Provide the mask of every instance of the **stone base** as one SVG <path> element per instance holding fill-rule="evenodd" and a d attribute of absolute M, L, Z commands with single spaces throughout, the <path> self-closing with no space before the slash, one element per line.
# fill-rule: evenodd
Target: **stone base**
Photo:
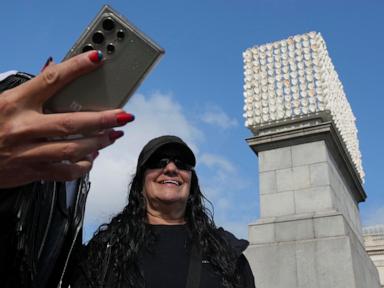
<path fill-rule="evenodd" d="M 344 216 L 336 211 L 330 211 L 325 213 L 315 213 L 291 216 L 275 217 L 268 219 L 261 219 L 257 223 L 249 225 L 249 237 L 250 245 L 245 253 L 254 272 L 257 288 L 380 288 L 379 276 L 376 268 L 366 253 L 361 242 L 350 227 Z"/>

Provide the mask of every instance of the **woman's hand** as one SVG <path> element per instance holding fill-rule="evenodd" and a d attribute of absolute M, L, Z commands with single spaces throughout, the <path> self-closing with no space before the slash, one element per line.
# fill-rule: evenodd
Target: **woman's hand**
<path fill-rule="evenodd" d="M 36 77 L 12 89 L 7 90 L 0 94 L 0 188 L 7 188 L 14 187 L 40 180 L 46 180 L 67 181 L 76 179 L 90 171 L 94 159 L 97 155 L 99 150 L 113 144 L 115 140 L 123 135 L 123 131 L 114 131 L 112 128 L 124 125 L 134 119 L 134 117 L 120 109 L 97 112 L 82 112 L 50 114 L 43 114 L 43 106 L 44 102 L 71 81 L 84 74 L 91 72 L 102 64 L 101 60 L 97 51 L 92 51 L 74 57 L 60 64 L 51 64 L 45 68 L 43 72 Z M 85 137 L 73 139 L 69 136 L 80 135 L 86 135 Z"/>

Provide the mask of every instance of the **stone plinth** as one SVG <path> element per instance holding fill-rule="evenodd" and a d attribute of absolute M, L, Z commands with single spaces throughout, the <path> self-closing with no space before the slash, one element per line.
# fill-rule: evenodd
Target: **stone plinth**
<path fill-rule="evenodd" d="M 255 223 L 249 225 L 249 236 L 250 246 L 246 253 L 255 275 L 256 284 L 258 288 L 370 288 L 380 288 L 379 278 L 376 268 L 364 250 L 361 224 L 359 216 L 358 203 L 365 200 L 366 196 L 359 176 L 332 122 L 325 122 L 321 117 L 307 125 L 303 123 L 293 126 L 283 126 L 267 131 L 260 130 L 257 136 L 247 140 L 250 146 L 259 157 L 260 195 L 260 219 Z"/>
<path fill-rule="evenodd" d="M 374 263 L 379 272 L 380 280 L 382 287 L 384 287 L 384 225 L 379 225 L 377 226 L 364 227 L 363 231 L 365 248 L 368 254 Z"/>

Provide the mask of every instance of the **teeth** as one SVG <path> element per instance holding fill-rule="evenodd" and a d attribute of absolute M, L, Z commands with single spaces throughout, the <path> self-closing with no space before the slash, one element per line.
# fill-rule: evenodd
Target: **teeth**
<path fill-rule="evenodd" d="M 179 184 L 177 181 L 173 180 L 165 180 L 161 183 L 165 184 L 170 183 L 170 184 L 174 184 L 178 186 Z"/>

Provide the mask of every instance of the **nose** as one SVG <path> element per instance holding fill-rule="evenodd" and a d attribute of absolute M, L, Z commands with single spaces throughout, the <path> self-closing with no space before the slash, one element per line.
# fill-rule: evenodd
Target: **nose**
<path fill-rule="evenodd" d="M 178 169 L 174 162 L 171 160 L 164 168 L 164 172 L 165 174 L 168 173 L 177 173 Z"/>

